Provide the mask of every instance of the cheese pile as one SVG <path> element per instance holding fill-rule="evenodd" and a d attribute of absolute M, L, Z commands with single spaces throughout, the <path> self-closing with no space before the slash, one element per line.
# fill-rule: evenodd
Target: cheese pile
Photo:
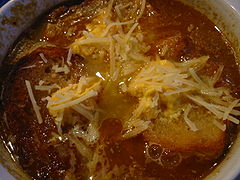
<path fill-rule="evenodd" d="M 87 31 L 83 31 L 83 36 L 77 40 L 70 46 L 74 53 L 79 54 L 89 60 L 94 59 L 101 61 L 107 60 L 109 63 L 106 65 L 109 66 L 109 73 L 112 80 L 118 79 L 120 75 L 124 76 L 128 75 L 136 71 L 139 66 L 137 64 L 151 60 L 147 56 L 143 55 L 151 48 L 143 42 L 143 34 L 141 33 L 139 25 L 137 21 L 142 15 L 144 11 L 146 2 L 145 0 L 130 2 L 126 4 L 119 3 L 114 5 L 114 1 L 111 0 L 106 8 L 103 8 L 98 14 L 92 21 L 91 23 L 86 25 Z M 129 16 L 123 16 L 122 11 L 127 11 Z"/>
<path fill-rule="evenodd" d="M 232 97 L 228 89 L 221 87 L 215 88 L 216 83 L 220 77 L 224 67 L 220 65 L 213 78 L 200 77 L 197 72 L 205 66 L 209 58 L 208 56 L 204 56 L 180 63 L 174 63 L 169 60 L 163 60 L 150 56 L 144 55 L 150 48 L 144 41 L 144 36 L 139 25 L 138 21 L 144 13 L 146 1 L 142 1 L 130 2 L 125 4 L 120 2 L 111 0 L 106 8 L 99 11 L 97 16 L 93 19 L 91 23 L 86 25 L 86 31 L 83 32 L 83 36 L 75 41 L 71 46 L 73 52 L 79 54 L 89 60 L 94 59 L 101 61 L 107 61 L 106 66 L 109 66 L 109 75 L 112 81 L 121 81 L 119 88 L 124 92 L 126 92 L 139 99 L 138 105 L 133 113 L 131 118 L 124 123 L 124 137 L 129 138 L 135 136 L 149 128 L 152 119 L 157 118 L 160 111 L 159 106 L 160 96 L 169 96 L 177 94 L 181 94 L 190 100 L 193 104 L 203 107 L 216 116 L 219 121 L 213 120 L 213 124 L 225 132 L 226 129 L 225 120 L 229 120 L 238 125 L 240 121 L 234 116 L 239 116 L 240 112 L 234 109 L 238 104 L 239 100 Z M 194 123 L 188 117 L 193 105 L 189 104 L 185 106 L 184 115 L 185 122 L 193 132 L 199 130 Z M 127 11 L 131 11 L 129 16 L 122 13 Z"/>
<path fill-rule="evenodd" d="M 240 112 L 234 108 L 240 106 L 239 101 L 230 95 L 230 90 L 223 87 L 216 88 L 215 85 L 222 73 L 224 66 L 219 66 L 213 77 L 201 77 L 198 73 L 207 63 L 209 57 L 205 56 L 179 63 L 173 62 L 169 60 L 162 60 L 156 56 L 147 56 L 145 55 L 151 47 L 144 42 L 144 35 L 138 21 L 143 14 L 146 6 L 146 0 L 137 0 L 133 2 L 116 1 L 110 0 L 107 6 L 99 11 L 90 23 L 86 25 L 86 31 L 81 32 L 83 36 L 70 45 L 67 61 L 68 65 L 72 65 L 70 61 L 73 53 L 79 54 L 89 61 L 94 60 L 103 61 L 109 69 L 107 73 L 110 81 L 117 81 L 119 85 L 119 91 L 126 93 L 138 98 L 138 103 L 130 118 L 123 121 L 124 130 L 123 137 L 128 138 L 135 136 L 148 129 L 151 124 L 151 119 L 156 119 L 162 110 L 159 106 L 159 102 L 165 97 L 180 94 L 188 99 L 191 103 L 184 105 L 184 112 L 183 116 L 186 123 L 192 131 L 198 131 L 198 127 L 189 119 L 188 115 L 192 109 L 192 104 L 203 107 L 218 118 L 212 122 L 220 129 L 226 131 L 226 119 L 238 125 L 240 121 L 235 117 L 240 115 Z M 59 90 L 47 98 L 48 102 L 47 107 L 50 113 L 55 119 L 56 124 L 60 134 L 62 132 L 61 127 L 64 122 L 64 113 L 67 109 L 71 109 L 83 116 L 90 121 L 89 127 L 91 132 L 91 123 L 98 120 L 98 114 L 96 102 L 94 98 L 98 95 L 101 88 L 101 80 L 95 77 L 86 77 L 82 76 L 78 84 L 71 84 L 66 87 Z M 37 106 L 34 106 L 40 122 L 42 122 Z M 62 72 L 67 74 L 70 70 L 63 67 Z M 57 72 L 59 67 L 52 68 Z M 45 57 L 41 54 L 42 59 L 46 61 Z M 31 93 L 29 85 L 27 83 L 30 95 Z M 47 88 L 60 88 L 56 86 Z M 81 138 L 90 139 L 83 136 Z M 34 96 L 32 100 L 34 105 Z"/>
<path fill-rule="evenodd" d="M 139 105 L 133 113 L 133 115 L 127 123 L 125 127 L 127 130 L 124 136 L 127 137 L 131 137 L 140 133 L 148 128 L 145 124 L 150 124 L 152 118 L 156 118 L 158 113 L 162 110 L 158 108 L 159 101 L 163 100 L 158 96 L 174 96 L 176 93 L 186 97 L 195 104 L 203 107 L 216 116 L 219 121 L 214 120 L 213 123 L 219 128 L 224 131 L 226 130 L 226 126 L 224 120 L 229 120 L 236 124 L 239 124 L 239 120 L 234 117 L 240 115 L 240 111 L 233 109 L 239 106 L 239 100 L 232 97 L 228 89 L 221 87 L 216 88 L 214 87 L 220 76 L 223 69 L 221 65 L 213 78 L 202 78 L 196 73 L 206 64 L 209 57 L 203 55 L 203 57 L 194 59 L 184 63 L 174 63 L 168 60 L 158 60 L 150 62 L 142 68 L 140 72 L 130 81 L 127 90 L 130 94 L 139 98 Z M 187 117 L 191 110 L 191 104 L 188 104 L 184 110 L 184 119 L 186 123 L 193 132 L 198 130 L 197 126 Z M 152 113 L 148 112 L 155 109 L 155 113 L 152 117 Z M 141 128 L 139 128 L 139 124 L 142 124 Z M 179 99 L 175 99 L 176 102 Z M 144 118 L 144 124 L 142 121 Z M 144 113 L 145 115 L 141 117 Z"/>
<path fill-rule="evenodd" d="M 77 112 L 92 122 L 97 120 L 97 113 L 96 109 L 98 109 L 93 105 L 95 104 L 93 98 L 97 96 L 100 90 L 101 86 L 101 80 L 99 80 L 95 78 L 87 78 L 83 76 L 84 77 L 81 77 L 78 84 L 71 84 L 66 87 L 59 90 L 52 94 L 51 97 L 47 97 L 48 102 L 47 107 L 51 115 L 55 118 L 55 122 L 58 128 L 58 130 L 61 134 L 61 126 L 63 119 L 64 115 L 64 111 L 69 108 L 70 108 Z"/>

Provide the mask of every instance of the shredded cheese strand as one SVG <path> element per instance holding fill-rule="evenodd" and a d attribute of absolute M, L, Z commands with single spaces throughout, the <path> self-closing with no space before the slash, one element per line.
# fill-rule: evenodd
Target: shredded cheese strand
<path fill-rule="evenodd" d="M 35 65 L 29 65 L 31 66 L 26 66 L 21 68 L 21 70 L 34 68 L 37 66 Z"/>
<path fill-rule="evenodd" d="M 49 92 L 53 89 L 60 89 L 60 86 L 56 85 L 58 84 L 55 84 L 46 86 L 40 85 L 35 85 L 35 89 L 37 90 L 44 91 L 49 91 Z"/>
<path fill-rule="evenodd" d="M 190 111 L 192 108 L 192 107 L 189 103 L 187 107 L 184 111 L 184 119 L 187 124 L 190 128 L 191 130 L 195 132 L 196 131 L 198 131 L 198 129 L 194 123 L 188 118 L 188 115 Z"/>
<path fill-rule="evenodd" d="M 223 117 L 223 113 L 218 110 L 215 108 L 210 104 L 204 101 L 199 97 L 195 97 L 188 95 L 186 95 L 187 97 L 196 103 L 201 105 L 217 116 L 218 119 L 221 119 Z"/>
<path fill-rule="evenodd" d="M 131 36 L 131 35 L 136 28 L 137 28 L 138 24 L 139 23 L 135 23 L 131 28 L 125 37 L 125 42 L 127 42 Z"/>
<path fill-rule="evenodd" d="M 224 67 L 225 66 L 221 65 L 220 66 L 217 71 L 213 78 L 212 82 L 212 86 L 214 86 L 220 78 L 222 74 Z"/>
<path fill-rule="evenodd" d="M 67 57 L 67 61 L 66 61 L 69 66 L 72 66 L 71 60 L 73 53 L 71 48 L 70 47 L 68 53 Z"/>
<path fill-rule="evenodd" d="M 115 70 L 116 62 L 114 52 L 115 48 L 114 50 L 114 41 L 112 37 L 111 36 L 109 37 L 110 41 L 110 54 L 109 52 L 110 56 L 109 58 L 110 60 L 110 75 L 113 81 L 117 79 L 113 79 L 113 77 Z"/>
<path fill-rule="evenodd" d="M 213 120 L 213 124 L 221 130 L 224 131 L 226 131 L 226 124 L 223 124 L 216 120 Z"/>
<path fill-rule="evenodd" d="M 69 137 L 68 137 L 71 143 L 72 142 L 76 147 L 76 148 L 82 156 L 88 158 L 86 159 L 91 160 L 93 154 L 91 149 L 88 147 L 83 143 L 73 134 L 74 135 L 69 135 Z"/>
<path fill-rule="evenodd" d="M 75 41 L 71 46 L 78 45 L 94 44 L 109 44 L 109 38 L 105 37 L 96 37 L 92 38 L 80 40 Z"/>
<path fill-rule="evenodd" d="M 125 25 L 132 24 L 135 22 L 132 20 L 124 22 L 118 22 L 109 24 L 106 28 L 105 30 L 101 35 L 101 37 L 105 37 L 108 33 L 111 28 L 115 26 L 120 26 Z"/>
<path fill-rule="evenodd" d="M 45 54 L 41 53 L 39 54 L 44 63 L 48 63 L 48 61 L 44 55 Z"/>
<path fill-rule="evenodd" d="M 224 113 L 223 118 L 223 120 L 226 120 L 229 116 L 233 108 L 238 104 L 239 100 L 238 99 L 232 102 Z"/>
<path fill-rule="evenodd" d="M 86 100 L 86 99 L 90 99 L 89 98 L 97 96 L 98 94 L 96 91 L 93 90 L 89 91 L 89 92 L 74 100 L 69 102 L 64 103 L 66 104 L 61 104 L 53 107 L 51 108 L 53 111 L 57 111 L 65 108 L 66 107 L 70 107 L 80 103 Z"/>
<path fill-rule="evenodd" d="M 136 21 L 139 20 L 142 16 L 145 10 L 146 4 L 146 0 L 141 0 L 141 5 L 138 17 L 137 17 Z"/>
<path fill-rule="evenodd" d="M 36 114 L 37 119 L 39 124 L 42 124 L 43 122 L 43 120 L 39 110 L 40 110 L 40 108 L 37 104 L 35 99 L 33 93 L 30 82 L 27 80 L 25 80 L 25 82 L 27 89 L 31 102 L 33 106 L 33 108 Z"/>
<path fill-rule="evenodd" d="M 215 108 L 214 105 L 208 103 L 204 101 L 199 97 L 195 97 L 188 95 L 186 95 L 187 97 L 196 103 L 201 105 L 203 106 L 218 117 L 218 119 L 223 119 L 224 117 L 224 113 Z M 230 113 L 232 109 L 230 110 L 227 111 L 228 117 L 226 118 L 230 121 L 231 121 L 236 124 L 239 124 L 239 120 L 234 117 L 228 114 Z M 235 102 L 237 105 L 236 101 L 240 101 L 238 100 L 235 101 Z M 230 107 L 232 108 L 232 106 Z"/>
<path fill-rule="evenodd" d="M 202 81 L 196 73 L 193 68 L 189 68 L 189 71 L 191 75 L 194 79 L 199 85 L 199 86 L 203 88 L 207 88 L 206 84 Z"/>
<path fill-rule="evenodd" d="M 80 114 L 87 118 L 88 120 L 93 121 L 94 119 L 93 115 L 92 114 L 89 110 L 87 110 L 83 107 L 79 105 L 75 105 L 71 107 L 73 109 Z"/>

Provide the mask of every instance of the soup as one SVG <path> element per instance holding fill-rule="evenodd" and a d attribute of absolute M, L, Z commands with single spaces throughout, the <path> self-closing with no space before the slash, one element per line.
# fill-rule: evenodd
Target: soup
<path fill-rule="evenodd" d="M 12 156 L 26 174 L 33 179 L 203 179 L 220 163 L 234 140 L 239 122 L 239 72 L 233 47 L 215 25 L 204 16 L 192 8 L 177 1 L 157 0 L 148 1 L 144 0 L 87 0 L 81 3 L 67 3 L 56 8 L 39 20 L 20 37 L 4 62 L 2 69 L 3 78 L 2 103 L 1 136 Z"/>

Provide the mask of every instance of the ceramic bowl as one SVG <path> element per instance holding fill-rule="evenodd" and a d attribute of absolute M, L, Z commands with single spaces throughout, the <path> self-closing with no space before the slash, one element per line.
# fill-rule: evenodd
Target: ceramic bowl
<path fill-rule="evenodd" d="M 65 0 L 10 0 L 7 4 L 0 9 L 0 64 L 5 56 L 8 50 L 13 44 L 16 39 L 25 29 L 31 25 L 38 16 L 45 12 L 52 7 L 64 1 Z M 209 17 L 225 35 L 235 48 L 235 51 L 238 58 L 240 60 L 240 0 L 203 0 L 199 1 L 195 0 L 180 0 L 185 3 L 190 5 Z M 239 179 L 240 175 L 237 179 L 237 177 L 240 173 L 240 134 L 238 137 L 224 161 L 205 179 L 210 180 L 230 180 Z M 11 157 L 9 157 L 7 151 L 4 147 L 4 145 L 0 143 L 0 161 L 5 165 L 3 166 L 8 167 L 9 172 L 7 172 L 5 168 L 0 165 L 0 180 L 13 180 L 15 175 L 16 178 L 21 179 L 25 178 L 25 176 L 17 171 L 16 165 L 10 161 Z M 9 174 L 10 171 L 13 176 Z"/>

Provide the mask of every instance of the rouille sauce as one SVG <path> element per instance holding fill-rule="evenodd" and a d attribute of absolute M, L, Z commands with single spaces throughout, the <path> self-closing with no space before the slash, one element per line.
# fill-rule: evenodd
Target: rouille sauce
<path fill-rule="evenodd" d="M 120 119 L 128 117 L 135 107 L 137 99 L 120 94 L 113 83 L 108 90 L 104 91 L 98 101 L 99 107 L 105 110 L 100 116 L 101 124 L 99 129 L 100 133 L 100 138 L 97 146 L 103 151 L 112 169 L 116 166 L 121 167 L 126 167 L 117 179 L 140 179 L 138 177 L 158 179 L 201 179 L 208 175 L 214 168 L 224 157 L 228 150 L 229 145 L 233 142 L 236 132 L 236 127 L 230 128 L 226 131 L 227 137 L 224 153 L 219 157 L 208 160 L 193 156 L 184 159 L 176 167 L 175 164 L 180 160 L 178 153 L 167 150 L 156 144 L 151 144 L 145 140 L 142 135 L 125 140 L 121 139 L 122 125 Z M 179 40 L 178 48 L 175 47 L 166 54 L 162 58 L 172 59 L 176 61 L 180 61 L 209 54 L 210 58 L 206 69 L 202 70 L 202 73 L 211 75 L 215 71 L 218 65 L 224 65 L 224 70 L 219 85 L 224 85 L 231 88 L 235 97 L 240 98 L 240 83 L 239 72 L 234 51 L 231 45 L 221 33 L 215 25 L 203 15 L 192 8 L 174 0 L 153 0 L 149 1 L 152 7 L 146 8 L 143 17 L 138 21 L 144 33 L 144 41 L 152 47 L 147 55 L 153 55 L 160 52 L 162 47 L 161 41 L 173 37 Z M 11 142 L 13 156 L 17 159 L 24 170 L 34 179 L 63 179 L 67 173 L 69 178 L 84 179 L 90 176 L 89 171 L 86 166 L 86 161 L 77 151 L 74 146 L 70 146 L 67 140 L 54 144 L 48 143 L 52 133 L 57 131 L 52 117 L 47 117 L 47 122 L 41 125 L 28 119 L 21 119 L 21 112 L 26 110 L 16 109 L 12 108 L 11 112 L 15 114 L 8 120 L 7 126 L 3 117 L 1 121 L 0 131 L 2 139 L 9 145 Z M 15 46 L 4 62 L 2 69 L 4 73 L 13 67 L 18 56 L 24 51 L 23 47 L 27 48 L 38 42 L 46 41 L 64 48 L 71 44 L 77 38 L 81 37 L 78 31 L 84 30 L 85 24 L 91 22 L 91 19 L 94 14 L 94 8 L 101 6 L 101 1 L 94 1 L 88 0 L 83 6 L 79 5 L 71 9 L 68 8 L 76 2 L 62 6 L 50 14 L 45 15 L 36 23 L 22 34 Z M 100 71 L 105 71 L 101 64 L 83 62 L 88 75 L 93 75 Z M 158 158 L 163 150 L 162 161 L 165 166 L 160 165 L 154 161 L 146 161 L 146 152 L 153 158 Z M 78 8 L 83 8 L 85 16 L 80 16 L 73 15 Z M 71 36 L 65 36 L 69 27 L 77 26 L 75 30 L 71 32 Z M 98 168 L 101 169 L 104 164 L 99 164 Z M 68 16 L 68 21 L 63 19 Z M 95 2 L 95 6 L 90 4 Z M 74 170 L 69 170 L 74 166 Z M 74 165 L 70 163 L 75 162 Z"/>

